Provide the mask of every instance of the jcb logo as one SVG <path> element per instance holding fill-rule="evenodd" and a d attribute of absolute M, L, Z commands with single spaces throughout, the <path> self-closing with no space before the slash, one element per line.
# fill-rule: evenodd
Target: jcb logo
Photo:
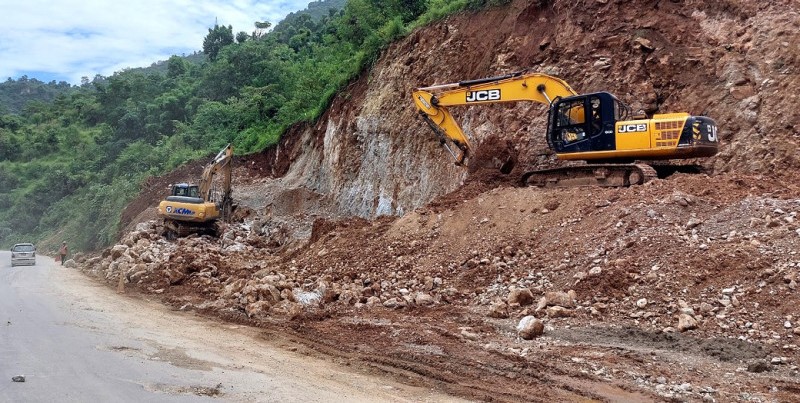
<path fill-rule="evenodd" d="M 500 100 L 501 96 L 501 92 L 500 89 L 492 89 L 488 90 L 471 91 L 466 94 L 466 102 L 470 102 L 493 101 Z"/>
<path fill-rule="evenodd" d="M 647 132 L 647 124 L 624 124 L 618 126 L 617 131 L 620 133 L 643 132 Z"/>

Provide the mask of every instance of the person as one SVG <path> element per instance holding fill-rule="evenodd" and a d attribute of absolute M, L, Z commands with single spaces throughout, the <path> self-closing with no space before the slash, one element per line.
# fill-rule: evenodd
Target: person
<path fill-rule="evenodd" d="M 59 250 L 59 254 L 61 259 L 61 265 L 63 266 L 65 262 L 67 254 L 68 254 L 68 249 L 66 241 L 63 241 L 61 246 Z"/>

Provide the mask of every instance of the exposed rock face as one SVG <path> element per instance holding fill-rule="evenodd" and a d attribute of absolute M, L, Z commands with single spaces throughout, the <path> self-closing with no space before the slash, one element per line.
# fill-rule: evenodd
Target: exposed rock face
<path fill-rule="evenodd" d="M 683 1 L 659 4 L 658 12 L 641 12 L 652 8 L 652 2 L 589 2 L 579 14 L 566 5 L 540 8 L 536 2 L 514 1 L 511 5 L 486 12 L 479 17 L 457 16 L 417 31 L 388 49 L 369 75 L 352 84 L 315 126 L 297 126 L 275 152 L 293 162 L 285 173 L 283 186 L 308 188 L 331 199 L 333 210 L 340 214 L 367 217 L 404 214 L 459 186 L 468 173 L 453 165 L 426 125 L 416 118 L 409 92 L 415 87 L 491 76 L 524 69 L 556 75 L 570 83 L 579 92 L 610 91 L 638 111 L 660 113 L 684 111 L 713 117 L 720 126 L 721 155 L 701 162 L 719 171 L 756 172 L 800 166 L 796 137 L 800 134 L 800 112 L 782 94 L 800 88 L 800 80 L 793 70 L 800 57 L 797 16 L 780 3 Z M 493 166 L 512 157 L 521 166 L 546 166 L 554 164 L 544 140 L 546 108 L 540 104 L 522 103 L 501 108 L 491 106 L 456 109 L 457 118 L 477 149 L 473 168 Z"/>

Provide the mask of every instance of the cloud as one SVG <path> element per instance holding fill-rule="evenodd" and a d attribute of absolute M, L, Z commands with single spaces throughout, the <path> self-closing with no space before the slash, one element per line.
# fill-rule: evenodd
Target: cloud
<path fill-rule="evenodd" d="M 24 75 L 47 82 L 54 80 L 79 84 L 81 77 L 93 78 L 97 74 L 107 76 L 126 68 L 145 67 L 174 55 L 190 54 L 201 50 L 203 39 L 214 24 L 233 26 L 234 33 L 242 31 L 252 33 L 255 21 L 270 21 L 274 25 L 289 13 L 306 8 L 310 0 L 282 1 L 236 0 L 118 0 L 113 2 L 105 0 L 28 0 L 24 1 L 0 0 L 0 33 L 3 39 L 0 43 L 0 80 L 9 77 L 15 79 Z"/>

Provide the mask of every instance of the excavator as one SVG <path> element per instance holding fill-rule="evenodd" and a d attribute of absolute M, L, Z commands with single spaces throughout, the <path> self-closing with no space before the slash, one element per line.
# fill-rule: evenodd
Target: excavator
<path fill-rule="evenodd" d="M 158 215 L 163 219 L 164 235 L 169 239 L 196 234 L 218 235 L 218 225 L 220 220 L 224 221 L 229 219 L 233 208 L 231 193 L 232 160 L 233 148 L 229 143 L 205 166 L 199 184 L 182 183 L 174 184 L 171 189 L 171 194 L 158 205 Z M 213 188 L 213 177 L 219 172 L 222 176 L 222 188 L 220 192 L 215 192 Z"/>
<path fill-rule="evenodd" d="M 711 157 L 718 152 L 717 125 L 711 118 L 683 113 L 654 114 L 651 118 L 633 115 L 629 107 L 608 92 L 578 94 L 564 81 L 556 77 L 538 73 L 517 72 L 500 76 L 418 88 L 413 90 L 412 97 L 420 115 L 428 124 L 458 165 L 466 165 L 473 147 L 448 108 L 454 106 L 463 106 L 524 101 L 544 103 L 549 106 L 546 140 L 549 147 L 560 161 L 585 161 L 585 164 L 525 172 L 520 179 L 521 185 L 549 187 L 592 185 L 618 187 L 642 184 L 658 176 L 658 172 L 649 161 Z"/>

